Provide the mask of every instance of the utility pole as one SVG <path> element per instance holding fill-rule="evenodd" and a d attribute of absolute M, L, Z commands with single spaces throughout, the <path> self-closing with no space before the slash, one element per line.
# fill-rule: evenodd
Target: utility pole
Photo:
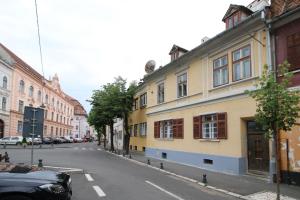
<path fill-rule="evenodd" d="M 35 136 L 34 132 L 36 124 L 36 117 L 35 119 L 36 112 L 37 110 L 33 108 L 32 111 L 33 112 L 32 125 L 31 124 L 32 128 L 32 131 L 31 136 L 32 136 L 31 138 L 32 142 L 31 140 L 32 145 L 31 152 L 31 168 L 33 165 L 33 158 L 34 142 L 34 134 Z"/>

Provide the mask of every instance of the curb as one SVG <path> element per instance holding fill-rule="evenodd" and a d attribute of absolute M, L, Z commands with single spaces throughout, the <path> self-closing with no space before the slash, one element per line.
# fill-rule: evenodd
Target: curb
<path fill-rule="evenodd" d="M 197 180 L 180 175 L 172 172 L 167 171 L 163 169 L 158 168 L 136 160 L 127 158 L 128 157 L 124 157 L 121 155 L 116 154 L 106 150 L 103 150 L 108 153 L 119 157 L 142 166 L 148 167 L 161 172 L 167 174 L 177 177 L 190 182 L 195 183 L 201 186 L 218 192 L 223 193 L 227 195 L 232 196 L 236 198 L 247 200 L 249 200 L 249 198 L 240 194 L 235 193 L 230 191 L 214 187 L 203 183 Z"/>
<path fill-rule="evenodd" d="M 56 170 L 60 172 L 71 174 L 79 174 L 83 173 L 83 169 L 73 168 L 60 167 L 54 166 L 43 166 L 44 169 L 49 169 Z M 38 165 L 33 165 L 36 166 Z"/>

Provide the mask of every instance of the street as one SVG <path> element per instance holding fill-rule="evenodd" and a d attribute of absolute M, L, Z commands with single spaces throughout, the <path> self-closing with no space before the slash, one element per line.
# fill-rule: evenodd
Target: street
<path fill-rule="evenodd" d="M 77 200 L 93 200 L 98 199 L 121 200 L 159 200 L 193 200 L 200 199 L 205 200 L 232 199 L 236 198 L 208 189 L 197 184 L 182 180 L 169 175 L 164 174 L 156 170 L 133 163 L 106 152 L 101 149 L 94 143 L 82 143 L 78 144 L 66 144 L 58 145 L 53 149 L 48 148 L 34 149 L 34 160 L 37 165 L 39 159 L 43 159 L 43 165 L 48 166 L 75 168 L 83 169 L 83 173 L 72 173 L 73 195 L 72 199 Z M 30 163 L 30 148 L 22 149 L 8 149 L 0 149 L 0 153 L 8 152 L 11 163 Z"/>

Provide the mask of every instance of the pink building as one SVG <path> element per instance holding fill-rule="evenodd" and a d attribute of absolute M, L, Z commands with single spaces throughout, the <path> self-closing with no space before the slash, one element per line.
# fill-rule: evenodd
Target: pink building
<path fill-rule="evenodd" d="M 12 65 L 13 71 L 12 76 L 12 80 L 10 110 L 10 116 L 9 131 L 4 135 L 21 135 L 23 127 L 23 114 L 25 106 L 30 106 L 37 107 L 44 106 L 45 111 L 44 132 L 44 136 L 50 136 L 54 137 L 71 135 L 72 130 L 71 119 L 73 116 L 74 110 L 74 106 L 71 100 L 72 98 L 66 94 L 61 90 L 57 74 L 55 74 L 53 78 L 49 80 L 46 79 L 12 52 L 1 44 L 0 45 L 10 56 L 15 61 Z"/>

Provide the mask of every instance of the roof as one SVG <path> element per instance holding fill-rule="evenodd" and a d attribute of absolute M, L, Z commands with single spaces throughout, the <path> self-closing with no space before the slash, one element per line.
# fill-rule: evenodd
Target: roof
<path fill-rule="evenodd" d="M 169 53 L 169 55 L 173 53 L 173 52 L 178 50 L 185 53 L 189 51 L 185 49 L 174 44 L 172 47 L 172 48 Z"/>
<path fill-rule="evenodd" d="M 225 19 L 232 15 L 235 11 L 240 10 L 247 14 L 251 15 L 254 12 L 252 11 L 246 7 L 242 5 L 230 4 L 230 5 L 227 11 L 222 19 L 222 21 L 225 21 Z"/>
<path fill-rule="evenodd" d="M 78 115 L 87 116 L 87 112 L 86 111 L 82 105 L 79 101 L 69 96 L 68 97 L 73 99 L 70 100 L 74 106 L 74 115 Z"/>

